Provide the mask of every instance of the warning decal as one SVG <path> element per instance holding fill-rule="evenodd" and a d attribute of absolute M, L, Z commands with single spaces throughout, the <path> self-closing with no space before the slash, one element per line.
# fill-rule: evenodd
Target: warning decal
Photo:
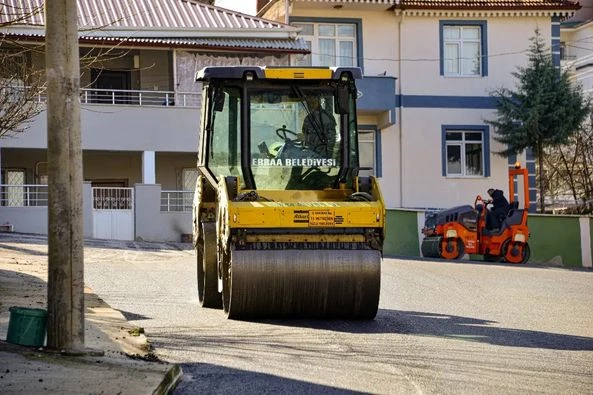
<path fill-rule="evenodd" d="M 330 209 L 324 210 L 295 210 L 293 220 L 294 223 L 306 223 L 310 226 L 314 226 L 318 227 L 325 226 L 335 226 L 336 220 L 334 210 Z"/>

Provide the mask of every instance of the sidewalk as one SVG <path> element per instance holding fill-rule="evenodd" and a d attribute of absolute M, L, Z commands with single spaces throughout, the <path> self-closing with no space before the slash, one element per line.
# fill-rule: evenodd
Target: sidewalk
<path fill-rule="evenodd" d="M 181 369 L 177 366 L 160 361 L 152 351 L 149 342 L 139 329 L 131 326 L 120 312 L 111 308 L 89 289 L 85 287 L 85 348 L 101 352 L 99 356 L 66 356 L 43 348 L 25 347 L 6 342 L 11 306 L 46 309 L 47 275 L 47 239 L 43 237 L 0 233 L 0 394 L 44 393 L 57 394 L 153 394 L 165 394 L 173 388 L 181 376 Z"/>

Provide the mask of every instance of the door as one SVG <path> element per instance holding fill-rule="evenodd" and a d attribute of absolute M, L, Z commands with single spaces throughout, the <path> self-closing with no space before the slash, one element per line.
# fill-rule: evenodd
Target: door
<path fill-rule="evenodd" d="M 121 104 L 130 104 L 130 99 L 129 92 L 125 92 L 130 89 L 131 72 L 127 71 L 119 71 L 99 69 L 91 69 L 91 76 L 93 83 L 91 87 L 98 90 L 93 91 L 92 103 Z"/>
<path fill-rule="evenodd" d="M 134 229 L 133 188 L 107 187 L 92 187 L 93 201 L 93 237 L 101 239 L 122 240 L 134 240 Z"/>

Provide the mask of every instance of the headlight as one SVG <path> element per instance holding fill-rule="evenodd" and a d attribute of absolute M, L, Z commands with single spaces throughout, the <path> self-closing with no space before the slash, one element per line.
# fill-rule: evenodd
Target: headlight
<path fill-rule="evenodd" d="M 446 238 L 457 238 L 457 231 L 454 229 L 450 229 L 446 231 Z"/>
<path fill-rule="evenodd" d="M 522 233 L 516 233 L 513 239 L 516 242 L 520 242 L 524 243 L 526 240 L 526 238 L 524 234 Z"/>

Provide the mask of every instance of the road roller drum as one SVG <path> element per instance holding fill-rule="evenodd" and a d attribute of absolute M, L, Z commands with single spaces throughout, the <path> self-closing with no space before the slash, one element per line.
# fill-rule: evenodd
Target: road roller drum
<path fill-rule="evenodd" d="M 229 284 L 230 290 L 230 301 L 224 306 L 229 318 L 280 317 L 314 317 L 368 319 L 375 317 L 379 303 L 381 254 L 377 250 L 287 250 L 283 251 L 257 250 L 240 250 L 232 249 Z"/>

